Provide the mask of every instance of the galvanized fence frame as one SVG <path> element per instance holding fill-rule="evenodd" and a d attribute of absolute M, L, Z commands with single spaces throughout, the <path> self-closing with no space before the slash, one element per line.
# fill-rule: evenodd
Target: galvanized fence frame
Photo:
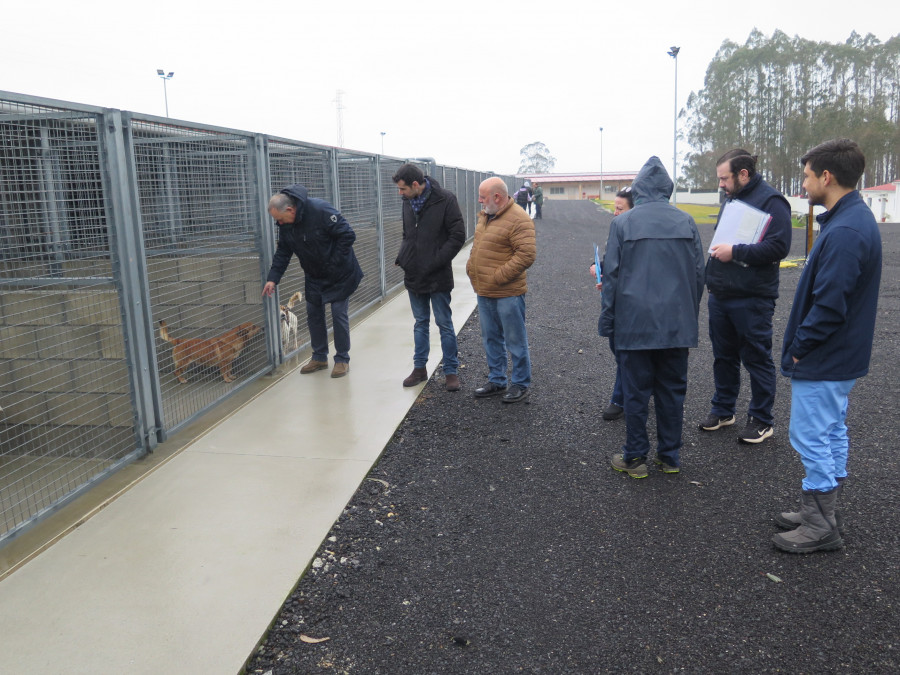
<path fill-rule="evenodd" d="M 283 342 L 282 304 L 303 287 L 303 272 L 295 259 L 280 284 L 278 299 L 262 300 L 261 291 L 274 251 L 278 228 L 266 212 L 269 195 L 288 184 L 300 183 L 341 210 L 356 231 L 355 251 L 366 276 L 350 304 L 352 318 L 402 289 L 402 271 L 393 264 L 402 238 L 401 201 L 390 177 L 404 161 L 413 161 L 458 196 L 469 238 L 475 231 L 478 183 L 492 174 L 438 165 L 433 161 L 385 157 L 248 132 L 0 91 L 0 546 L 134 459 L 308 345 L 304 305 L 292 308 L 298 330 Z M 176 346 L 163 338 L 162 321 L 169 340 L 209 340 L 240 334 L 241 350 L 229 363 L 186 366 L 184 341 L 176 364 Z M 503 176 L 511 188 L 515 177 Z"/>

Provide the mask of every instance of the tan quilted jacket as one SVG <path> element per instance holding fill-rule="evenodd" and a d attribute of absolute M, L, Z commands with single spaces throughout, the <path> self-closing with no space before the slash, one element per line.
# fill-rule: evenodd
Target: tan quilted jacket
<path fill-rule="evenodd" d="M 499 212 L 489 219 L 484 212 L 480 212 L 474 235 L 474 240 L 467 266 L 467 273 L 477 295 L 490 298 L 513 297 L 527 293 L 526 270 L 535 262 L 536 254 L 535 229 L 534 224 L 525 211 L 511 198 Z"/>

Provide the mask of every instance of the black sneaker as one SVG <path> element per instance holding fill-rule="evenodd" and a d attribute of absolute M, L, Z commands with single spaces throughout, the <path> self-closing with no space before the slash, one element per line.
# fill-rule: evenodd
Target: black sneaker
<path fill-rule="evenodd" d="M 746 427 L 742 430 L 738 437 L 738 442 L 757 444 L 774 435 L 773 427 L 764 423 L 752 416 L 749 416 Z"/>
<path fill-rule="evenodd" d="M 477 398 L 482 398 L 495 396 L 503 394 L 507 391 L 507 387 L 489 381 L 488 383 L 476 389 L 473 395 Z"/>
<path fill-rule="evenodd" d="M 731 415 L 726 417 L 721 417 L 713 413 L 710 413 L 705 420 L 698 425 L 700 430 L 707 431 L 714 431 L 723 427 L 733 425 L 735 422 L 735 416 Z"/>
<path fill-rule="evenodd" d="M 516 403 L 526 398 L 529 392 L 528 388 L 520 385 L 514 384 L 510 385 L 501 399 L 503 403 Z"/>
<path fill-rule="evenodd" d="M 602 414 L 602 419 L 609 421 L 620 419 L 624 415 L 624 411 L 622 406 L 617 405 L 611 402 Z"/>

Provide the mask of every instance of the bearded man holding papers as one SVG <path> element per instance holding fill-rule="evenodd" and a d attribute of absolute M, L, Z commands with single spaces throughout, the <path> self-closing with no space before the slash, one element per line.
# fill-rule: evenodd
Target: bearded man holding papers
<path fill-rule="evenodd" d="M 785 197 L 766 182 L 756 170 L 757 157 L 742 149 L 734 149 L 717 160 L 717 176 L 720 188 L 725 191 L 726 199 L 723 209 L 731 200 L 738 200 L 772 216 L 759 243 L 720 243 L 712 245 L 706 268 L 706 284 L 708 289 L 709 333 L 713 350 L 715 390 L 709 415 L 698 426 L 703 431 L 711 432 L 735 423 L 735 410 L 741 384 L 741 364 L 750 374 L 751 395 L 746 426 L 737 437 L 740 442 L 760 443 L 774 434 L 774 419 L 772 414 L 776 385 L 776 373 L 772 357 L 772 321 L 778 292 L 780 261 L 788 255 L 791 243 L 790 207 Z"/>

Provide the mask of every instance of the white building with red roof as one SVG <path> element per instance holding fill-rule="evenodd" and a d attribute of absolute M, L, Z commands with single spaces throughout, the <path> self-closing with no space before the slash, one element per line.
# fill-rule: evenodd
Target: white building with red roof
<path fill-rule="evenodd" d="M 630 186 L 637 175 L 637 171 L 631 172 L 608 172 L 570 173 L 518 174 L 517 178 L 523 181 L 528 179 L 532 185 L 537 184 L 541 185 L 545 199 L 570 200 L 588 199 L 597 198 L 601 192 L 601 181 L 603 188 L 603 199 L 612 200 L 617 192 L 626 186 Z"/>
<path fill-rule="evenodd" d="M 870 208 L 879 222 L 900 222 L 900 180 L 896 180 L 890 183 L 860 190 L 861 195 L 866 203 Z"/>

